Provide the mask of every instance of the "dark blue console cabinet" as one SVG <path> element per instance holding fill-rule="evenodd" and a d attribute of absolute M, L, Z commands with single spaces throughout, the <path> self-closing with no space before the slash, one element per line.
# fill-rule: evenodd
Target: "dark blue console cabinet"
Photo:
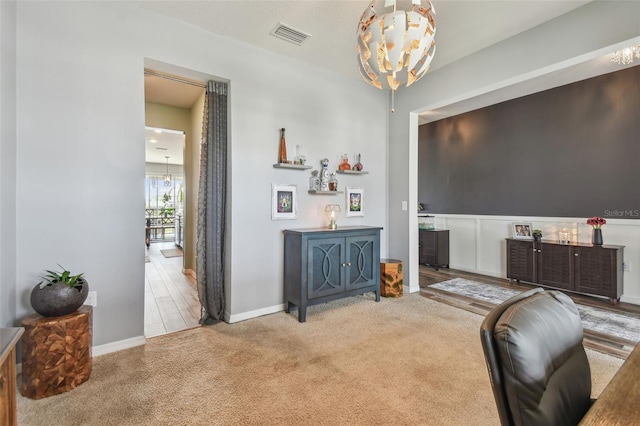
<path fill-rule="evenodd" d="M 284 230 L 284 294 L 285 310 L 288 314 L 295 305 L 298 309 L 298 322 L 305 322 L 307 306 L 374 291 L 376 300 L 380 301 L 380 227 L 354 226 L 330 230 L 322 228 Z"/>

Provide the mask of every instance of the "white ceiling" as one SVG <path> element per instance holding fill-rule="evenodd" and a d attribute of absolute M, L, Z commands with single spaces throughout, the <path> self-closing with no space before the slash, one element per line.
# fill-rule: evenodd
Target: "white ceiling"
<path fill-rule="evenodd" d="M 356 63 L 356 28 L 362 13 L 370 5 L 370 0 L 299 0 L 295 1 L 249 0 L 168 1 L 133 1 L 135 5 L 227 37 L 242 41 L 267 50 L 357 79 L 361 79 Z M 461 58 L 568 12 L 590 2 L 557 0 L 549 1 L 500 0 L 496 1 L 474 0 L 432 0 L 436 14 L 436 53 L 431 65 L 432 70 L 444 66 Z M 274 37 L 269 34 L 280 22 L 311 35 L 301 46 Z M 399 5 L 409 0 L 399 0 Z"/>
<path fill-rule="evenodd" d="M 275 0 L 236 0 L 166 1 L 133 1 L 132 4 L 227 37 L 232 38 L 317 67 L 328 69 L 354 79 L 361 80 L 356 63 L 356 27 L 362 12 L 370 5 L 370 0 L 299 0 L 295 1 Z M 436 51 L 430 70 L 442 67 L 470 54 L 548 21 L 584 5 L 590 1 L 464 0 L 433 0 L 436 17 Z M 538 79 L 530 81 L 525 91 L 533 92 L 615 70 L 609 61 L 600 59 L 587 64 L 587 71 L 573 70 L 550 75 L 551 83 Z M 421 116 L 421 123 L 431 121 L 522 95 L 516 93 L 520 88 L 513 87 L 518 90 L 503 90 L 490 100 L 486 97 L 450 106 Z M 160 78 L 147 93 L 147 98 L 162 103 L 187 105 L 194 100 L 174 84 Z M 269 34 L 281 22 L 312 36 L 299 46 L 272 36 Z M 173 99 L 174 95 L 183 99 Z"/>
<path fill-rule="evenodd" d="M 151 163 L 172 164 L 183 165 L 184 140 L 184 133 L 173 130 L 161 129 L 150 127 L 145 127 L 145 146 L 146 162 Z"/>
<path fill-rule="evenodd" d="M 160 75 L 149 74 L 145 72 L 144 80 L 145 88 L 145 101 L 169 105 L 181 108 L 190 109 L 198 98 L 201 96 L 205 89 L 196 85 L 182 83 L 170 79 L 164 78 Z"/>

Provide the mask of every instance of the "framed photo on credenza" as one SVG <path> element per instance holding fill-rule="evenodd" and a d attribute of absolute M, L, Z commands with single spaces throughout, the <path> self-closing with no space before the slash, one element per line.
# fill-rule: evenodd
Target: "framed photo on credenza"
<path fill-rule="evenodd" d="M 512 225 L 512 234 L 513 238 L 518 239 L 533 239 L 532 232 L 532 224 L 525 222 L 514 222 Z"/>

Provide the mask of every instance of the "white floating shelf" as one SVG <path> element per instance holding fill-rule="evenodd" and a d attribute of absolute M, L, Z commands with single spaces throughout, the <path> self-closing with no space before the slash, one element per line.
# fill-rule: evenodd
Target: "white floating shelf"
<path fill-rule="evenodd" d="M 341 174 L 367 174 L 370 172 L 366 171 L 347 170 L 336 170 L 336 173 Z"/>
<path fill-rule="evenodd" d="M 313 167 L 311 166 L 304 165 L 300 165 L 285 163 L 276 163 L 278 164 L 273 164 L 273 167 L 276 168 L 292 169 L 303 170 L 311 169 Z"/>
<path fill-rule="evenodd" d="M 340 191 L 323 191 L 309 190 L 308 192 L 309 194 L 324 195 L 330 195 L 341 194 L 344 192 Z"/>

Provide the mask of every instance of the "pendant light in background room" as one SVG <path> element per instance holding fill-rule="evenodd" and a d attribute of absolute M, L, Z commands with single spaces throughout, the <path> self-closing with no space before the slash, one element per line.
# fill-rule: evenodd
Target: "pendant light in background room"
<path fill-rule="evenodd" d="M 640 45 L 632 46 L 624 48 L 620 50 L 615 51 L 611 56 L 612 61 L 618 64 L 625 65 L 633 63 L 634 57 L 640 60 Z"/>
<path fill-rule="evenodd" d="M 164 182 L 164 186 L 167 187 L 171 186 L 172 182 L 172 176 L 169 172 L 169 164 L 168 162 L 170 157 L 169 156 L 165 156 L 166 160 L 166 173 L 163 177 Z"/>

